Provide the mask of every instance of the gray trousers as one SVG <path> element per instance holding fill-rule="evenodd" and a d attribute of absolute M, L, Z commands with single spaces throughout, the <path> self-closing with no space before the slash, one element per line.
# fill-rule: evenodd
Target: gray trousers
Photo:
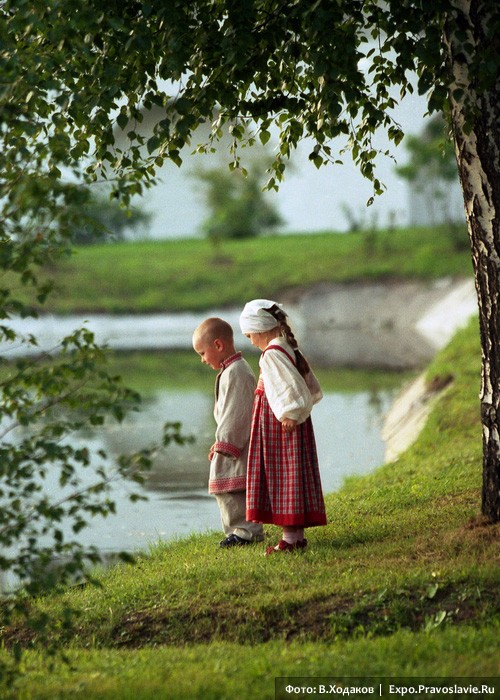
<path fill-rule="evenodd" d="M 214 494 L 216 498 L 220 512 L 223 531 L 227 535 L 234 534 L 244 539 L 254 541 L 262 541 L 264 538 L 263 528 L 262 524 L 250 522 L 246 520 L 246 491 L 224 493 Z"/>

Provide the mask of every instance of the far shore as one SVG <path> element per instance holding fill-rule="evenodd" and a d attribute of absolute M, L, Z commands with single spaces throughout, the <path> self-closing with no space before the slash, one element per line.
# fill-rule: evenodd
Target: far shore
<path fill-rule="evenodd" d="M 457 329 L 464 326 L 476 311 L 476 301 L 473 282 L 469 279 L 441 279 L 432 282 L 402 281 L 317 284 L 283 296 L 284 300 L 302 347 L 313 362 L 324 367 L 339 366 L 390 369 L 406 369 L 424 366 L 451 338 Z M 6 356 L 14 357 L 54 350 L 65 336 L 84 326 L 94 332 L 96 341 L 115 350 L 191 349 L 192 330 L 207 316 L 222 316 L 230 323 L 238 335 L 240 307 L 232 307 L 193 312 L 154 314 L 85 314 L 65 315 L 45 314 L 36 318 L 10 319 L 8 325 L 20 336 L 37 337 L 37 346 L 17 341 L 0 344 L 0 351 Z"/>

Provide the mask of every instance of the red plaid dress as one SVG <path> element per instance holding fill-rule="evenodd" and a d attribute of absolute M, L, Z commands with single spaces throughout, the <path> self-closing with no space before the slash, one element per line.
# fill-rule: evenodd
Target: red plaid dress
<path fill-rule="evenodd" d="M 247 520 L 286 526 L 310 527 L 327 524 L 314 433 L 310 416 L 290 433 L 285 433 L 280 422 L 275 416 L 265 395 L 263 379 L 261 375 L 256 391 L 253 411 L 247 474 Z"/>

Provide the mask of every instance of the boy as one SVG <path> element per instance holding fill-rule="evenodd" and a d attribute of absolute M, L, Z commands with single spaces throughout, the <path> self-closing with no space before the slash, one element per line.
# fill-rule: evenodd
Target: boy
<path fill-rule="evenodd" d="M 246 473 L 252 411 L 256 381 L 253 372 L 241 353 L 235 351 L 232 327 L 227 322 L 219 318 L 213 317 L 207 319 L 196 328 L 193 335 L 193 347 L 203 362 L 219 372 L 215 383 L 215 398 L 214 415 L 217 425 L 214 445 L 210 449 L 209 457 L 210 463 L 209 492 L 215 495 L 221 515 L 222 526 L 226 537 L 219 543 L 222 548 L 245 545 L 264 540 L 261 523 L 247 522 L 246 517 Z"/>

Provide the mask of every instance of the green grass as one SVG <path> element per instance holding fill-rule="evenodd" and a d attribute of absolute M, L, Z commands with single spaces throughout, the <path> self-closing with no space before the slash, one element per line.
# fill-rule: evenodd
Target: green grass
<path fill-rule="evenodd" d="M 59 262 L 49 273 L 57 287 L 43 309 L 60 313 L 81 312 L 139 313 L 189 310 L 193 311 L 242 304 L 249 298 L 272 297 L 292 289 L 322 282 L 346 282 L 362 279 L 378 279 L 391 277 L 432 279 L 445 276 L 467 276 L 471 274 L 470 253 L 465 245 L 460 251 L 444 229 L 408 229 L 391 232 L 377 232 L 374 249 L 367 247 L 365 235 L 361 233 L 345 235 L 332 233 L 288 235 L 225 242 L 217 258 L 209 241 L 198 239 L 140 242 L 100 245 L 77 249 L 70 258 Z M 34 302 L 27 297 L 27 290 L 22 290 L 26 301 Z"/>
<path fill-rule="evenodd" d="M 455 378 L 439 399 L 418 441 L 393 464 L 385 465 L 367 477 L 350 479 L 339 493 L 327 495 L 328 526 L 308 532 L 310 547 L 303 553 L 264 558 L 262 545 L 225 552 L 217 546 L 220 533 L 208 533 L 173 542 L 157 543 L 132 566 L 121 565 L 97 574 L 102 587 L 86 585 L 32 603 L 60 620 L 65 604 L 81 610 L 77 632 L 66 639 L 63 626 L 55 625 L 51 637 L 65 640 L 70 665 L 58 665 L 55 673 L 49 674 L 35 635 L 21 625 L 9 631 L 6 638 L 30 644 L 24 661 L 26 674 L 15 686 L 16 697 L 181 698 L 273 698 L 275 676 L 500 676 L 499 526 L 485 523 L 480 516 L 481 446 L 478 394 L 480 362 L 476 324 L 471 324 L 437 357 L 428 370 L 429 379 L 450 374 Z M 268 541 L 275 542 L 279 531 L 266 525 Z"/>
<path fill-rule="evenodd" d="M 438 634 L 414 633 L 403 630 L 376 641 L 365 638 L 343 641 L 332 645 L 323 643 L 269 642 L 256 647 L 217 643 L 208 646 L 144 648 L 133 653 L 117 650 L 99 649 L 82 654 L 70 653 L 69 659 L 73 666 L 59 665 L 51 675 L 44 670 L 42 657 L 36 653 L 31 655 L 26 669 L 30 672 L 31 683 L 23 685 L 23 690 L 4 697 L 48 699 L 61 698 L 98 698 L 118 700 L 193 700 L 231 700 L 242 698 L 274 700 L 274 678 L 283 675 L 304 679 L 323 677 L 390 676 L 423 677 L 456 676 L 458 671 L 471 676 L 488 676 L 491 672 L 491 664 L 488 660 L 498 652 L 498 626 L 485 629 L 466 627 L 444 630 Z"/>

